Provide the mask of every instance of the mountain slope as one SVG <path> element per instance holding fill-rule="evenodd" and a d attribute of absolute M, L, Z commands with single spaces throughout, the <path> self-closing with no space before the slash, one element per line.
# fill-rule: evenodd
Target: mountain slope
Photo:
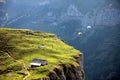
<path fill-rule="evenodd" d="M 0 43 L 0 45 L 3 45 L 3 48 L 4 49 L 0 49 L 0 80 L 4 80 L 2 79 L 9 80 L 15 80 L 17 79 L 22 80 L 28 79 L 26 80 L 36 79 L 38 80 L 43 78 L 47 80 L 58 80 L 62 77 L 55 77 L 58 76 L 65 76 L 63 77 L 65 78 L 59 80 L 66 80 L 66 79 L 73 80 L 73 79 L 78 80 L 82 80 L 84 79 L 84 75 L 82 67 L 82 55 L 79 51 L 74 49 L 73 47 L 69 46 L 65 43 L 59 39 L 53 34 L 41 32 L 36 32 L 29 30 L 17 29 L 13 29 L 1 28 L 0 31 L 0 37 L 4 36 L 4 40 L 7 39 L 8 39 L 4 45 L 1 43 L 4 42 L 1 38 Z M 30 65 L 31 61 L 35 58 L 40 58 L 44 59 L 48 61 L 48 65 L 35 68 L 30 68 Z M 40 48 L 41 45 L 45 45 L 45 47 L 44 48 Z M 8 47 L 4 47 L 5 45 Z M 6 45 L 7 43 L 9 45 Z M 51 76 L 54 75 L 54 77 Z M 11 49 L 8 48 L 10 47 Z M 4 50 L 5 49 L 7 50 Z M 10 77 L 12 78 L 9 78 Z"/>
<path fill-rule="evenodd" d="M 120 54 L 119 48 L 120 40 L 119 36 L 120 18 L 120 1 L 118 0 L 67 0 L 6 0 L 7 2 L 6 4 L 2 3 L 0 6 L 1 10 L 0 11 L 0 25 L 4 27 L 7 26 L 7 27 L 22 28 L 27 28 L 35 30 L 40 30 L 48 32 L 52 32 L 56 34 L 63 39 L 67 41 L 71 45 L 80 50 L 83 51 L 85 58 L 85 64 L 86 80 L 104 80 L 108 79 L 109 80 L 115 77 L 117 78 L 119 75 L 120 68 L 119 67 L 120 63 L 119 62 L 119 52 Z M 81 36 L 77 36 L 80 31 L 82 34 Z"/>

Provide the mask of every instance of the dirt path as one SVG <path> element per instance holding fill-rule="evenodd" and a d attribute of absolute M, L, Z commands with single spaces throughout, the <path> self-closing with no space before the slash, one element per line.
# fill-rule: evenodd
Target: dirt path
<path fill-rule="evenodd" d="M 27 79 L 30 75 L 30 71 L 29 73 L 28 68 L 24 62 L 20 61 L 19 61 L 15 59 L 11 56 L 10 57 L 9 53 L 5 53 L 9 58 L 13 59 L 13 60 L 23 64 L 24 69 L 25 69 L 27 74 L 23 79 L 23 80 L 27 80 Z"/>
<path fill-rule="evenodd" d="M 23 62 L 24 67 L 27 73 L 27 75 L 22 79 L 25 80 L 30 76 L 30 73 L 27 68 L 25 63 Z"/>

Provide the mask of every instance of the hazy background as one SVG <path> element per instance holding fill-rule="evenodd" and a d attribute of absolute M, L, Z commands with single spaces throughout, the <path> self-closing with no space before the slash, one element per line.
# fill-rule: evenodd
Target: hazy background
<path fill-rule="evenodd" d="M 51 32 L 56 34 L 59 37 L 67 41 L 69 45 L 71 45 L 83 52 L 84 56 L 84 67 L 86 78 L 86 80 L 119 80 L 120 78 L 120 1 L 118 0 L 0 0 L 0 25 L 1 27 L 20 28 L 26 28 L 39 31 Z"/>

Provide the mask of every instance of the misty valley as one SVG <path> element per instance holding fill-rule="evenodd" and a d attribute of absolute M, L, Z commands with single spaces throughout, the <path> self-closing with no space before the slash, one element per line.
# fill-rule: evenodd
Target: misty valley
<path fill-rule="evenodd" d="M 1 67 L 7 64 L 11 66 L 16 65 L 24 65 L 23 62 L 18 64 L 11 59 L 11 64 L 8 59 L 4 64 L 4 59 L 7 59 L 9 55 L 13 57 L 20 62 L 24 60 L 27 65 L 36 57 L 40 56 L 48 61 L 47 65 L 41 67 L 28 70 L 29 69 L 21 69 L 27 67 L 21 66 L 17 66 L 18 72 L 16 69 L 15 72 L 23 75 L 19 76 L 17 80 L 22 79 L 25 80 L 120 80 L 120 0 L 0 0 L 0 67 L 0 80 L 4 80 L 5 74 L 9 75 L 10 77 L 13 76 L 4 71 L 10 67 Z M 15 49 L 13 47 L 13 53 L 8 55 L 7 58 L 3 52 L 8 52 L 9 49 L 12 53 L 12 48 L 7 46 L 16 46 Z M 39 49 L 40 45 L 44 45 L 44 49 Z M 36 76 L 30 77 L 28 72 Z M 6 78 L 6 80 L 11 80 L 7 78 Z M 16 80 L 14 77 L 13 80 Z M 12 70 L 10 73 L 12 74 Z M 27 78 L 25 78 L 27 74 Z M 72 62 L 73 64 L 69 63 Z M 16 77 L 19 75 L 17 74 Z M 55 68 L 52 67 L 55 66 Z M 47 73 L 47 78 L 46 76 Z"/>

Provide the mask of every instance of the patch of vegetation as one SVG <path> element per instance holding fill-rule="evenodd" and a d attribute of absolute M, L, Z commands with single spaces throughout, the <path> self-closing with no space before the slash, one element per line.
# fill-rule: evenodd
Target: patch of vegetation
<path fill-rule="evenodd" d="M 55 69 L 55 68 L 60 66 L 60 64 L 62 64 L 67 65 L 72 63 L 74 66 L 78 66 L 78 64 L 74 58 L 74 57 L 79 55 L 80 52 L 72 47 L 73 46 L 69 46 L 61 40 L 57 38 L 54 34 L 41 32 L 35 32 L 31 30 L 22 30 L 16 29 L 0 28 L 0 51 L 3 51 L 3 53 L 0 54 L 0 80 L 10 80 L 23 79 L 23 77 L 27 74 L 23 64 L 27 67 L 29 71 L 32 76 L 30 76 L 29 75 L 28 80 L 41 78 L 43 77 L 47 77 L 47 74 Z M 31 61 L 35 58 L 40 58 L 44 59 L 48 61 L 48 65 L 34 68 L 31 69 L 30 66 Z M 44 43 L 45 47 L 46 48 L 40 48 L 40 45 L 43 45 Z M 4 52 L 9 53 L 10 54 L 5 54 Z M 10 55 L 11 57 L 7 56 Z M 11 79 L 8 78 L 11 77 Z M 2 40 L 4 41 L 1 41 Z"/>
<path fill-rule="evenodd" d="M 1 31 L 0 32 L 0 52 L 3 53 L 1 52 L 6 52 L 10 51 L 14 49 L 14 46 L 10 43 L 13 37 L 8 35 L 7 36 L 7 31 L 3 31 L 5 30 Z"/>

